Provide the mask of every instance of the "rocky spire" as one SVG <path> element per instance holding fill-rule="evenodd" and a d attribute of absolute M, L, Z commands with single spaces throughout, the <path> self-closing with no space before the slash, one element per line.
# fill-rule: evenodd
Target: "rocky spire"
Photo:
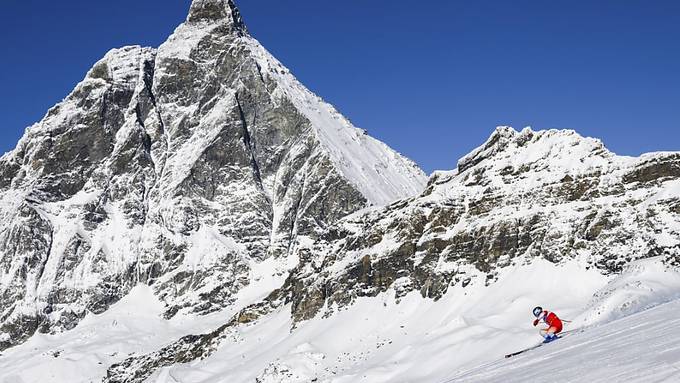
<path fill-rule="evenodd" d="M 190 9 L 187 19 L 187 23 L 212 22 L 216 22 L 223 21 L 228 23 L 235 29 L 242 31 L 246 31 L 246 28 L 241 17 L 240 13 L 233 0 L 193 0 Z"/>

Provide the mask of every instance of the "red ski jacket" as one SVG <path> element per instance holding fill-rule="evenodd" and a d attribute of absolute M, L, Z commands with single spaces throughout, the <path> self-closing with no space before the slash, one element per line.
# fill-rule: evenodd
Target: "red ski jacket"
<path fill-rule="evenodd" d="M 558 330 L 555 332 L 560 332 L 563 326 L 562 322 L 559 318 L 555 313 L 544 310 L 534 322 L 534 327 L 542 320 L 550 327 L 554 327 Z"/>

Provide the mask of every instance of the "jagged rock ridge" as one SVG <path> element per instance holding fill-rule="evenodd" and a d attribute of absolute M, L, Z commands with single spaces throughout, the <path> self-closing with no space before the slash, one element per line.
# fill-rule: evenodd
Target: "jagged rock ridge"
<path fill-rule="evenodd" d="M 495 280 L 498 268 L 542 258 L 557 264 L 576 258 L 606 274 L 619 273 L 629 262 L 662 255 L 668 265 L 680 265 L 680 232 L 677 206 L 680 201 L 680 153 L 653 153 L 636 158 L 615 156 L 599 140 L 582 137 L 573 131 L 516 131 L 505 126 L 496 130 L 486 143 L 461 160 L 456 171 L 435 173 L 422 195 L 409 200 L 400 201 L 377 211 L 349 217 L 336 224 L 310 248 L 298 250 L 310 254 L 308 263 L 303 263 L 293 272 L 295 283 L 288 285 L 288 298 L 292 303 L 293 317 L 300 321 L 315 316 L 324 307 L 345 306 L 360 296 L 374 296 L 391 288 L 397 289 L 397 297 L 417 289 L 424 297 L 439 299 L 451 286 L 468 284 L 473 278 L 490 283 Z"/>
<path fill-rule="evenodd" d="M 138 283 L 150 284 L 168 305 L 167 318 L 180 312 L 209 313 L 236 303 L 242 290 L 262 278 L 284 279 L 288 269 L 296 264 L 294 247 L 317 238 L 327 226 L 352 212 L 420 192 L 426 180 L 422 171 L 413 163 L 355 127 L 331 107 L 298 83 L 291 73 L 250 36 L 232 0 L 194 0 L 187 19 L 158 50 L 135 46 L 112 50 L 94 66 L 68 97 L 49 111 L 42 121 L 27 129 L 17 148 L 0 159 L 0 349 L 21 343 L 36 331 L 51 332 L 72 329 L 86 313 L 101 313 Z M 273 265 L 259 276 L 254 267 L 267 261 Z"/>

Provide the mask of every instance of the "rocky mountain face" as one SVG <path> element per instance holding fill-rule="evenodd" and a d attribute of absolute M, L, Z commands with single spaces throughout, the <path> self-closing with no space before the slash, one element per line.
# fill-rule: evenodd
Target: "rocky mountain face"
<path fill-rule="evenodd" d="M 348 214 L 370 206 L 378 206 L 421 192 L 427 179 L 415 164 L 355 127 L 331 107 L 298 83 L 290 72 L 249 35 L 232 0 L 194 0 L 187 19 L 158 50 L 134 46 L 113 50 L 94 66 L 68 97 L 49 111 L 43 120 L 28 129 L 15 150 L 0 158 L 0 350 L 21 343 L 36 332 L 57 332 L 73 328 L 88 313 L 101 313 L 139 283 L 150 284 L 167 305 L 167 319 L 180 312 L 206 314 L 250 298 L 267 295 L 269 289 L 238 295 L 257 280 L 285 280 L 288 270 L 297 264 L 295 248 L 315 241 L 327 227 Z"/>
<path fill-rule="evenodd" d="M 312 318 L 325 317 L 331 322 L 335 313 L 351 306 L 359 297 L 374 297 L 391 290 L 397 300 L 416 290 L 425 299 L 439 300 L 451 287 L 464 288 L 470 284 L 494 285 L 499 271 L 507 267 L 543 259 L 557 265 L 574 260 L 605 275 L 615 275 L 633 261 L 660 256 L 668 268 L 680 267 L 680 153 L 654 153 L 635 158 L 617 156 L 607 150 L 599 140 L 582 137 L 572 131 L 518 131 L 502 126 L 496 130 L 486 143 L 461 160 L 456 171 L 435 173 L 424 192 L 416 197 L 403 199 L 384 207 L 367 210 L 345 217 L 330 227 L 313 243 L 295 248 L 301 261 L 291 272 L 284 284 L 259 303 L 246 307 L 221 327 L 207 334 L 187 336 L 152 354 L 128 359 L 109 368 L 107 382 L 140 382 L 161 367 L 203 359 L 229 342 L 233 330 L 281 310 L 289 310 L 294 326 Z"/>
<path fill-rule="evenodd" d="M 301 250 L 309 261 L 301 263 L 292 274 L 284 294 L 286 300 L 292 302 L 292 315 L 297 321 L 308 319 L 318 314 L 331 315 L 334 308 L 342 308 L 360 296 L 374 296 L 393 287 L 398 298 L 416 289 L 425 298 L 440 299 L 451 286 L 468 284 L 473 280 L 494 283 L 500 268 L 541 258 L 556 264 L 576 258 L 606 274 L 620 273 L 627 264 L 640 259 L 662 256 L 669 266 L 680 266 L 680 153 L 661 153 L 645 155 L 639 158 L 619 157 L 608 151 L 599 140 L 584 138 L 572 131 L 517 131 L 501 126 L 485 144 L 461 160 L 456 171 L 435 174 L 421 196 L 396 202 L 382 209 L 348 217 L 330 229 L 311 247 Z"/>

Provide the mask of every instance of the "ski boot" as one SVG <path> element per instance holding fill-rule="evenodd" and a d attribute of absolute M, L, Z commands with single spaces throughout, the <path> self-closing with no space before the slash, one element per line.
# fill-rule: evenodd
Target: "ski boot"
<path fill-rule="evenodd" d="M 543 342 L 545 344 L 549 343 L 558 339 L 558 337 L 554 334 L 546 334 L 545 338 Z"/>

